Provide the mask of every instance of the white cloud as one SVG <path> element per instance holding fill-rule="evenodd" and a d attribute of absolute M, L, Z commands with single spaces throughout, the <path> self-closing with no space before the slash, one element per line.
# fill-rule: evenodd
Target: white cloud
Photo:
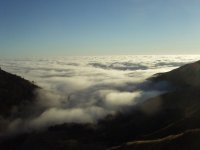
<path fill-rule="evenodd" d="M 162 84 L 154 86 L 146 82 L 140 85 L 145 79 L 156 73 L 168 71 L 180 66 L 180 65 L 200 59 L 200 56 L 102 56 L 96 57 L 93 56 L 89 57 L 67 57 L 59 58 L 37 59 L 13 60 L 0 60 L 2 69 L 4 69 L 12 73 L 20 75 L 32 81 L 33 80 L 44 89 L 36 92 L 38 97 L 37 101 L 33 105 L 29 113 L 23 112 L 31 115 L 25 118 L 20 116 L 11 120 L 5 119 L 1 119 L 4 124 L 10 122 L 8 129 L 13 131 L 16 128 L 20 128 L 24 126 L 24 128 L 34 128 L 70 122 L 86 123 L 87 122 L 95 122 L 109 114 L 113 114 L 118 111 L 122 111 L 124 107 L 128 106 L 128 108 L 133 105 L 140 103 L 151 97 L 158 95 L 166 91 L 162 88 L 157 88 L 164 85 Z M 144 111 L 148 113 L 155 109 L 148 109 L 144 106 Z M 148 88 L 145 86 L 151 86 Z"/>
<path fill-rule="evenodd" d="M 137 98 L 141 96 L 141 93 L 139 92 L 131 92 L 133 93 L 129 92 L 110 92 L 112 93 L 108 93 L 105 97 L 105 101 L 108 105 L 115 106 L 124 106 L 128 105 L 129 106 L 134 104 L 136 99 Z"/>

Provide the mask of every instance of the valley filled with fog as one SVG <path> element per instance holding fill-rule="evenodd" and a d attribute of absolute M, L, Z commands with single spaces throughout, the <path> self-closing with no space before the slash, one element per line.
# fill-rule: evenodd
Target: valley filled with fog
<path fill-rule="evenodd" d="M 25 108 L 22 117 L 17 115 L 11 119 L 3 118 L 2 120 L 9 124 L 6 131 L 11 132 L 23 127 L 23 130 L 36 129 L 64 123 L 95 123 L 100 119 L 118 112 L 126 113 L 133 107 L 150 98 L 169 91 L 170 84 L 164 82 L 155 84 L 153 84 L 146 79 L 157 73 L 166 72 L 179 67 L 185 64 L 199 60 L 200 56 L 186 55 L 156 56 L 132 56 L 126 55 L 128 56 L 99 56 L 65 57 L 43 58 L 9 59 L 0 59 L 1 68 L 11 73 L 19 75 L 31 81 L 42 88 L 35 91 L 37 99 L 32 106 Z M 14 114 L 19 114 L 17 107 L 13 110 Z"/>

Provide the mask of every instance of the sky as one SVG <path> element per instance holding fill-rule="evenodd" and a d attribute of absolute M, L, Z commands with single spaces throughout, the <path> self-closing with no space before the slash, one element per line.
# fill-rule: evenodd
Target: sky
<path fill-rule="evenodd" d="M 200 1 L 198 0 L 0 0 L 0 57 L 12 57 L 35 56 L 52 56 L 85 55 L 116 55 L 121 54 L 125 55 L 150 54 L 200 54 Z"/>

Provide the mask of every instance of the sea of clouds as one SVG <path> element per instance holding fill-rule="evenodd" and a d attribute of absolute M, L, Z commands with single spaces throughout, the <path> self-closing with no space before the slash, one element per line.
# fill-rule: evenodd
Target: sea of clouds
<path fill-rule="evenodd" d="M 132 106 L 138 105 L 147 99 L 169 91 L 171 86 L 164 82 L 155 84 L 145 80 L 146 79 L 157 73 L 169 71 L 185 64 L 199 60 L 200 56 L 186 55 L 177 55 L 163 56 L 159 55 L 151 56 L 133 56 L 130 55 L 126 56 L 99 56 L 65 57 L 43 58 L 10 59 L 0 59 L 1 68 L 11 73 L 19 75 L 31 81 L 33 81 L 43 89 L 35 91 L 37 99 L 29 109 L 24 109 L 24 113 L 29 114 L 24 117 L 16 116 L 18 117 L 10 119 L 4 118 L 4 122 L 9 122 L 6 130 L 11 131 L 21 128 L 25 130 L 42 128 L 63 123 L 95 123 L 99 120 L 110 114 L 114 114 L 118 112 L 125 113 L 132 108 Z"/>

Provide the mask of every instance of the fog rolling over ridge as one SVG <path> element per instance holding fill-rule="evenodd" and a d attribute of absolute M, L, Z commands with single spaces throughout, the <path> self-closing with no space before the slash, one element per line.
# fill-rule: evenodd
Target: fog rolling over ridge
<path fill-rule="evenodd" d="M 110 114 L 115 114 L 118 112 L 126 113 L 134 106 L 147 99 L 169 91 L 170 85 L 166 82 L 162 82 L 154 84 L 145 80 L 156 73 L 169 71 L 178 67 L 184 64 L 198 60 L 200 56 L 187 56 L 179 55 L 175 56 L 107 56 L 73 57 L 69 57 L 21 59 L 0 59 L 1 68 L 12 73 L 20 75 L 27 79 L 34 82 L 42 88 L 36 91 L 37 99 L 32 106 L 25 111 L 19 113 L 16 107 L 13 112 L 13 117 L 0 119 L 8 124 L 7 129 L 8 132 L 13 132 L 20 129 L 27 130 L 32 129 L 36 129 L 64 123 L 95 123 L 99 120 Z M 161 105 L 158 101 L 154 108 L 144 108 L 144 112 L 151 114 L 161 107 Z"/>

